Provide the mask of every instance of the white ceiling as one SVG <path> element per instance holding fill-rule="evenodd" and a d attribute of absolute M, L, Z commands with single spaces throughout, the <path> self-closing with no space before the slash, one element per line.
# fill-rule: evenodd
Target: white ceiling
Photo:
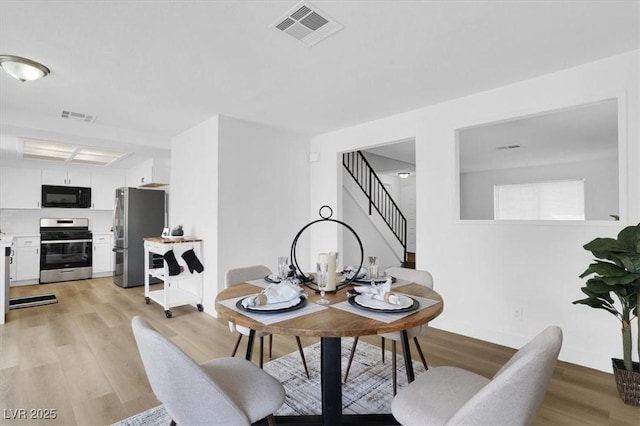
<path fill-rule="evenodd" d="M 311 1 L 315 5 L 345 26 L 342 30 L 311 48 L 269 27 L 298 1 L 122 1 L 0 0 L 0 54 L 13 54 L 39 61 L 51 69 L 51 75 L 40 81 L 21 83 L 1 72 L 0 127 L 1 132 L 92 145 L 128 146 L 140 152 L 169 149 L 170 138 L 218 113 L 312 135 L 327 132 L 500 86 L 639 48 L 639 4 L 638 0 L 498 1 Z M 96 123 L 73 122 L 60 118 L 62 109 L 97 116 Z M 10 156 L 3 143 L 3 158 Z"/>
<path fill-rule="evenodd" d="M 389 158 L 396 161 L 405 163 L 403 168 L 408 168 L 408 166 L 414 166 L 408 169 L 411 171 L 415 170 L 415 139 L 404 141 L 400 141 L 376 147 L 367 148 L 366 152 L 372 153 L 376 155 Z"/>
<path fill-rule="evenodd" d="M 617 100 L 613 99 L 516 119 L 460 130 L 459 134 L 460 172 L 467 172 L 568 163 L 616 157 L 618 153 L 618 123 Z M 518 145 L 516 149 L 496 149 L 501 147 Z"/>

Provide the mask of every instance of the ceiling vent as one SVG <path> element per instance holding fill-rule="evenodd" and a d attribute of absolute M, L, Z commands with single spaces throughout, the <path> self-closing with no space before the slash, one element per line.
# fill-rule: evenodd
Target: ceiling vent
<path fill-rule="evenodd" d="M 89 115 L 81 113 L 72 112 L 63 110 L 61 116 L 62 118 L 71 119 L 77 121 L 81 121 L 91 123 L 96 122 L 94 121 L 98 118 L 95 116 Z"/>
<path fill-rule="evenodd" d="M 343 26 L 313 5 L 306 1 L 302 1 L 274 23 L 271 27 L 289 35 L 308 46 L 312 46 L 325 39 L 343 28 Z"/>

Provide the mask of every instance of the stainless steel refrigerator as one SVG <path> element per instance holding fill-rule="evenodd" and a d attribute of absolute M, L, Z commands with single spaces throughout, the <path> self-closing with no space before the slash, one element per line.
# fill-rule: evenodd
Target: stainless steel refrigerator
<path fill-rule="evenodd" d="M 113 223 L 115 262 L 114 283 L 122 287 L 144 286 L 144 254 L 143 237 L 159 237 L 162 233 L 165 223 L 165 191 L 124 187 L 116 189 Z"/>

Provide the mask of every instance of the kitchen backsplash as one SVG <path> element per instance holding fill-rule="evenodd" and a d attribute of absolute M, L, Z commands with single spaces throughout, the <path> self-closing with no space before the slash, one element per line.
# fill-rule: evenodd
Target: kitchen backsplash
<path fill-rule="evenodd" d="M 40 218 L 89 218 L 89 229 L 94 232 L 110 232 L 112 224 L 112 216 L 113 212 L 109 210 L 103 210 L 55 208 L 48 208 L 46 209 L 0 209 L 0 231 L 8 235 L 29 234 L 39 234 L 39 228 Z"/>

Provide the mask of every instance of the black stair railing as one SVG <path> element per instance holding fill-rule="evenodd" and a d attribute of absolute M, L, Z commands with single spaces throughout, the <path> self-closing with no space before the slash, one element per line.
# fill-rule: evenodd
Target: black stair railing
<path fill-rule="evenodd" d="M 343 165 L 367 197 L 369 201 L 369 216 L 374 208 L 378 212 L 402 246 L 404 251 L 403 260 L 406 261 L 407 249 L 407 223 L 406 219 L 397 205 L 361 151 L 356 151 L 343 154 Z"/>

